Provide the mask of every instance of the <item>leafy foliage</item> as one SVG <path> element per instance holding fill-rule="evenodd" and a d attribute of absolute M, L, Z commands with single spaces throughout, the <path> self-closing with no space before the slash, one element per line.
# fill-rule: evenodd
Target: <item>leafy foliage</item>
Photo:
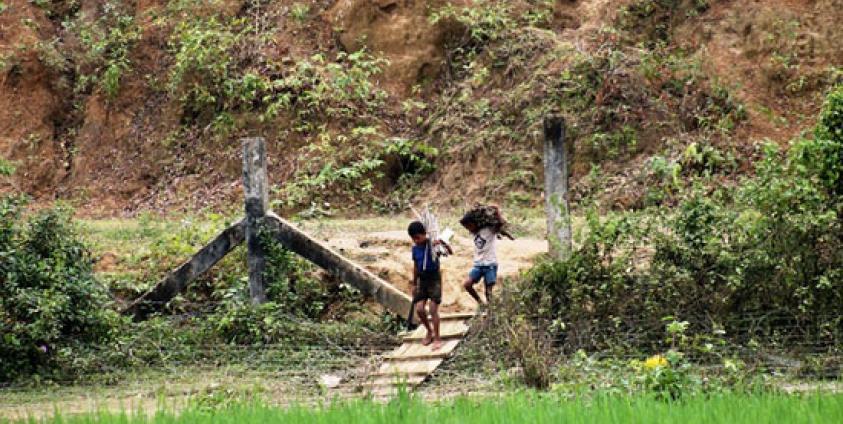
<path fill-rule="evenodd" d="M 104 4 L 100 15 L 96 17 L 81 16 L 64 22 L 65 29 L 77 37 L 82 48 L 68 51 L 78 74 L 75 88 L 76 92 L 87 92 L 92 86 L 98 87 L 111 99 L 115 98 L 119 92 L 121 81 L 126 73 L 130 71 L 132 64 L 130 58 L 131 51 L 142 35 L 136 23 L 131 9 L 122 3 L 109 1 Z"/>
<path fill-rule="evenodd" d="M 235 28 L 236 22 L 231 25 L 226 25 L 215 17 L 208 19 L 198 19 L 182 22 L 176 27 L 170 42 L 174 60 L 170 73 L 168 85 L 170 92 L 177 96 L 187 109 L 188 114 L 197 115 L 209 108 L 213 114 L 224 109 L 226 101 L 234 93 L 230 92 L 235 87 L 230 82 L 233 77 L 234 57 L 229 50 L 238 43 L 242 36 L 242 32 Z"/>
<path fill-rule="evenodd" d="M 114 328 L 121 320 L 110 307 L 110 299 L 107 289 L 94 278 L 89 251 L 79 238 L 67 209 L 58 208 L 40 211 L 24 218 L 24 203 L 20 198 L 6 197 L 0 200 L 0 274 L 2 278 L 0 288 L 0 340 L 0 355 L 4 359 L 0 365 L 0 381 L 8 381 L 30 373 L 52 374 L 59 363 L 69 366 L 63 359 L 71 357 L 84 346 L 106 342 L 112 338 Z"/>
<path fill-rule="evenodd" d="M 13 175 L 16 169 L 14 165 L 8 161 L 4 159 L 0 158 L 0 176 L 9 176 Z"/>
<path fill-rule="evenodd" d="M 541 313 L 564 323 L 572 347 L 602 345 L 606 336 L 632 326 L 646 334 L 659 334 L 659 320 L 666 316 L 684 316 L 699 330 L 714 323 L 728 326 L 750 314 L 767 314 L 768 320 L 757 328 L 795 322 L 810 336 L 832 341 L 843 329 L 837 309 L 843 300 L 843 230 L 839 217 L 843 210 L 843 199 L 838 192 L 841 143 L 839 137 L 840 87 L 831 92 L 815 132 L 815 140 L 798 140 L 787 154 L 768 144 L 765 148 L 765 157 L 756 164 L 756 176 L 745 179 L 737 189 L 692 189 L 672 211 L 653 209 L 599 216 L 595 210 L 587 213 L 587 228 L 581 236 L 581 247 L 566 261 L 539 265 L 531 274 L 526 302 L 541 306 Z"/>
<path fill-rule="evenodd" d="M 534 141 L 540 137 L 542 118 L 551 113 L 566 117 L 566 136 L 574 145 L 575 173 L 585 167 L 623 158 L 630 158 L 661 144 L 666 134 L 676 134 L 684 147 L 696 143 L 704 146 L 727 138 L 748 115 L 731 90 L 703 73 L 700 61 L 684 50 L 661 43 L 633 46 L 623 29 L 606 29 L 595 38 L 593 48 L 583 49 L 561 40 L 557 33 L 546 30 L 546 18 L 535 19 L 549 5 L 544 2 L 490 2 L 483 8 L 448 6 L 433 13 L 432 20 L 453 20 L 463 28 L 449 44 L 450 77 L 456 80 L 441 95 L 442 103 L 431 106 L 424 128 L 424 134 L 452 160 L 467 162 L 478 155 L 489 156 L 501 177 L 487 185 L 488 196 L 505 190 L 516 200 L 520 189 L 528 193 L 540 190 L 538 179 L 523 176 L 539 174 L 541 161 Z M 670 14 L 686 9 L 689 2 L 659 2 L 645 8 L 667 8 L 664 12 Z"/>

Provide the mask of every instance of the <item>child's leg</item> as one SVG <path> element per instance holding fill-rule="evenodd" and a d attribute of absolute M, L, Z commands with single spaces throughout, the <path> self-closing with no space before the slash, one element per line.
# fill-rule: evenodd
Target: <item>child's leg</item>
<path fill-rule="evenodd" d="M 487 304 L 490 304 L 492 301 L 492 293 L 494 288 L 498 281 L 497 274 L 497 266 L 494 265 L 489 267 L 484 275 L 484 281 L 486 300 Z"/>
<path fill-rule="evenodd" d="M 476 291 L 473 286 L 475 284 L 479 281 L 482 276 L 482 272 L 479 268 L 475 266 L 470 271 L 466 280 L 463 285 L 464 289 L 479 303 L 482 303 L 478 293 Z"/>
<path fill-rule="evenodd" d="M 442 344 L 441 340 L 440 327 L 440 317 L 438 311 L 439 304 L 434 301 L 430 301 L 430 310 L 432 322 L 433 332 L 433 341 L 432 350 L 438 350 Z"/>
<path fill-rule="evenodd" d="M 474 288 L 473 286 L 476 282 L 472 281 L 471 278 L 467 278 L 464 283 L 463 286 L 466 291 L 479 303 L 482 303 L 478 293 L 477 292 Z"/>
<path fill-rule="evenodd" d="M 416 311 L 420 321 L 427 330 L 427 334 L 422 341 L 422 345 L 428 345 L 431 343 L 433 336 L 433 330 L 428 319 L 425 306 L 428 300 L 420 300 L 416 305 Z"/>

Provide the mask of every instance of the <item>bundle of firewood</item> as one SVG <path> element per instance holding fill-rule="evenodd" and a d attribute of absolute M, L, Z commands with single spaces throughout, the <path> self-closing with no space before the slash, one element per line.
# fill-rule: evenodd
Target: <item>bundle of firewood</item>
<path fill-rule="evenodd" d="M 494 205 L 488 205 L 476 204 L 465 214 L 463 219 L 473 222 L 480 228 L 490 228 L 497 233 L 507 237 L 513 239 L 510 233 L 509 223 L 502 215 L 498 206 Z"/>
<path fill-rule="evenodd" d="M 444 231 L 440 231 L 438 220 L 434 214 L 431 211 L 429 206 L 425 205 L 424 209 L 420 212 L 413 208 L 412 206 L 410 207 L 416 217 L 424 226 L 428 237 L 432 241 L 439 241 L 443 244 L 436 244 L 433 249 L 437 256 L 440 257 L 449 256 L 450 253 L 448 249 L 445 245 L 449 245 L 450 239 L 454 233 L 450 228 L 446 228 Z"/>

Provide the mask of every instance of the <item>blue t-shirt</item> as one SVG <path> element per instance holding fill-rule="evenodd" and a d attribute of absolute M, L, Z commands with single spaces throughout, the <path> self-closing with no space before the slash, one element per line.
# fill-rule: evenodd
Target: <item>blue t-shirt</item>
<path fill-rule="evenodd" d="M 415 244 L 412 248 L 412 259 L 419 272 L 433 272 L 439 270 L 439 263 L 438 259 L 435 259 L 435 254 L 430 243 L 426 243 L 420 246 Z"/>

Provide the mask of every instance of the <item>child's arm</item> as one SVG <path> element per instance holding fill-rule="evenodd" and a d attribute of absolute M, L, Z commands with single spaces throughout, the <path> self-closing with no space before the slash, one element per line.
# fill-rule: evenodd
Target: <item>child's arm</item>
<path fill-rule="evenodd" d="M 453 255 L 453 251 L 450 245 L 442 240 L 437 240 L 433 242 L 434 246 L 442 245 L 446 250 L 448 255 Z"/>
<path fill-rule="evenodd" d="M 499 223 L 496 229 L 499 234 L 508 238 L 511 240 L 516 240 L 508 231 L 503 228 L 506 224 L 506 221 L 501 212 L 499 207 L 497 205 L 493 205 L 494 213 Z"/>

